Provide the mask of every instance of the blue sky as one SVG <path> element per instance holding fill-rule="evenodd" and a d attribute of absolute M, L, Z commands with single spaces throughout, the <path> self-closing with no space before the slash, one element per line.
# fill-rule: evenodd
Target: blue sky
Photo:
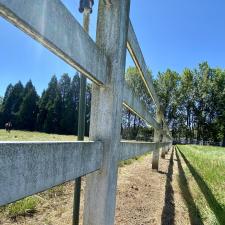
<path fill-rule="evenodd" d="M 203 61 L 208 61 L 211 66 L 225 68 L 225 0 L 131 0 L 131 12 L 130 16 L 148 66 L 152 70 L 154 77 L 160 71 L 164 71 L 168 68 L 181 72 L 186 67 L 193 68 Z M 39 94 L 46 88 L 51 76 L 55 73 L 58 77 L 65 72 L 73 75 L 76 71 L 42 46 L 2 18 L 0 18 L 0 96 L 3 96 L 7 85 L 11 83 L 15 84 L 19 79 L 24 83 L 31 79 L 36 87 Z M 63 2 L 73 14 L 79 22 L 82 22 L 82 16 L 77 10 L 79 0 L 63 0 Z M 91 37 L 95 40 L 97 1 L 91 19 Z M 128 55 L 127 60 L 127 65 L 133 65 L 132 61 Z"/>

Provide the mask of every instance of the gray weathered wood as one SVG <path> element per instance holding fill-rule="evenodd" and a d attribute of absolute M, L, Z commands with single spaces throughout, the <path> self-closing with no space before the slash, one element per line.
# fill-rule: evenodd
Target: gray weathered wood
<path fill-rule="evenodd" d="M 120 155 L 119 160 L 125 160 L 136 157 L 136 156 L 140 156 L 144 154 L 155 150 L 157 146 L 157 143 L 145 142 L 127 141 L 122 141 L 120 145 Z"/>
<path fill-rule="evenodd" d="M 125 160 L 139 156 L 143 155 L 146 153 L 154 151 L 163 147 L 165 147 L 169 148 L 170 143 L 168 142 L 163 143 L 149 142 L 130 141 L 121 141 L 120 146 L 120 155 L 119 160 Z"/>
<path fill-rule="evenodd" d="M 118 169 L 117 165 L 119 157 L 121 118 L 122 114 L 123 89 L 125 69 L 126 47 L 129 16 L 130 0 L 114 0 L 111 6 L 106 6 L 104 0 L 99 0 L 99 7 L 97 33 L 97 45 L 104 50 L 108 58 L 109 64 L 109 72 L 107 75 L 109 81 L 104 88 L 93 85 L 92 94 L 92 100 L 90 134 L 90 140 L 102 140 L 104 144 L 103 163 L 101 171 L 88 175 L 86 185 L 84 212 L 84 225 L 114 225 L 116 198 L 117 174 Z"/>
<path fill-rule="evenodd" d="M 123 94 L 123 101 L 124 106 L 130 110 L 141 118 L 147 123 L 156 129 L 160 129 L 160 127 L 158 123 L 156 121 L 151 115 L 146 106 L 132 91 L 130 87 L 125 83 L 124 85 Z"/>
<path fill-rule="evenodd" d="M 154 169 L 158 170 L 159 166 L 159 157 L 160 147 L 158 144 L 157 146 L 153 152 L 152 161 L 152 169 Z M 154 129 L 154 142 L 158 143 L 162 142 L 162 130 L 156 129 Z M 157 121 L 161 126 L 162 122 L 162 114 L 158 109 L 156 113 L 156 119 Z"/>
<path fill-rule="evenodd" d="M 99 169 L 101 167 L 103 151 L 101 142 L 51 142 L 47 143 L 43 142 L 36 142 L 14 143 L 0 142 L 0 206 L 47 189 L 84 175 Z"/>
<path fill-rule="evenodd" d="M 167 153 L 168 146 L 166 146 L 162 148 L 161 153 L 161 158 L 165 159 L 166 151 Z M 167 142 L 168 140 L 168 136 L 164 134 L 162 140 L 162 142 Z M 166 126 L 164 122 L 163 123 L 163 130 L 165 134 L 166 132 Z"/>
<path fill-rule="evenodd" d="M 45 46 L 55 54 L 93 81 L 98 84 L 106 83 L 106 78 L 105 76 L 107 68 L 107 60 L 103 53 L 99 50 L 94 42 L 90 37 L 83 29 L 66 7 L 62 4 L 61 0 L 0 0 L 0 16 L 2 16 Z"/>

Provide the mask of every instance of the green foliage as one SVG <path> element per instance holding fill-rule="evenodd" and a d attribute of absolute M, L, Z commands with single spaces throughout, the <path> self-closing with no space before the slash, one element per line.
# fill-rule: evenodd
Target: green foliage
<path fill-rule="evenodd" d="M 126 72 L 125 77 L 126 82 L 128 85 L 139 98 L 144 102 L 151 112 L 155 109 L 151 108 L 153 107 L 153 102 L 149 95 L 149 94 L 143 81 L 140 74 L 139 70 L 135 67 L 129 67 Z M 148 71 L 148 75 L 149 75 L 148 79 L 152 80 L 152 76 L 150 71 Z"/>
<path fill-rule="evenodd" d="M 3 115 L 2 122 L 5 123 L 11 121 L 15 126 L 19 126 L 19 123 L 17 119 L 17 114 L 19 110 L 23 100 L 24 88 L 21 82 L 19 82 L 13 86 L 11 84 L 7 87 L 5 95 L 3 99 L 2 108 L 2 117 Z"/>
<path fill-rule="evenodd" d="M 165 118 L 167 119 L 168 125 L 174 129 L 175 129 L 176 126 L 179 120 L 178 114 L 177 111 L 179 103 L 179 97 L 178 92 L 180 82 L 180 78 L 178 73 L 175 72 L 168 69 L 165 73 L 159 73 L 157 78 L 154 83 L 156 90 L 157 93 L 160 99 L 163 106 Z"/>
<path fill-rule="evenodd" d="M 36 120 L 38 109 L 38 102 L 39 98 L 33 85 L 31 81 L 29 81 L 26 85 L 25 87 L 23 100 L 20 107 L 18 114 L 17 113 L 18 119 L 18 123 L 20 124 L 20 128 L 23 129 L 27 129 L 32 131 L 35 130 L 36 126 Z"/>
<path fill-rule="evenodd" d="M 145 122 L 140 118 L 132 113 L 130 110 L 123 108 L 122 115 L 122 124 L 123 130 L 122 135 L 123 139 L 137 140 L 141 140 L 150 141 L 151 139 L 152 130 L 149 130 L 146 126 Z M 154 111 L 154 106 L 151 98 L 150 98 L 146 88 L 142 80 L 139 70 L 135 67 L 129 67 L 126 72 L 125 77 L 125 78 L 127 85 L 131 88 L 134 93 L 141 101 L 145 103 L 146 106 L 152 114 Z M 149 79 L 151 79 L 151 73 L 149 70 Z"/>
<path fill-rule="evenodd" d="M 197 69 L 191 70 L 187 68 L 180 74 L 174 71 L 168 69 L 163 73 L 159 73 L 154 82 L 155 88 L 158 95 L 163 106 L 165 116 L 175 140 L 182 140 L 180 139 L 216 142 L 223 141 L 224 146 L 225 144 L 225 75 L 225 71 L 218 68 L 213 69 L 205 62 L 199 65 Z M 41 97 L 38 96 L 31 80 L 24 87 L 20 81 L 16 85 L 9 84 L 7 88 L 4 96 L 0 101 L 0 128 L 4 128 L 5 123 L 11 121 L 14 129 L 35 130 L 51 133 L 66 134 L 77 134 L 78 118 L 79 94 L 80 79 L 78 74 L 70 78 L 68 74 L 63 74 L 59 81 L 54 75 L 48 85 L 47 89 L 43 91 Z M 123 131 L 122 136 L 126 139 L 141 140 L 144 135 L 150 141 L 152 131 L 143 134 L 145 122 L 130 111 L 124 108 L 122 114 L 122 123 Z M 129 67 L 126 72 L 125 77 L 127 83 L 138 97 L 143 101 L 152 115 L 154 115 L 156 108 L 142 80 L 139 70 L 134 67 Z M 86 106 L 85 135 L 88 135 L 89 131 L 91 104 L 91 85 L 87 83 L 86 96 Z M 148 79 L 152 79 L 150 70 Z"/>
<path fill-rule="evenodd" d="M 225 128 L 224 124 L 225 116 L 225 72 L 218 68 L 212 69 L 206 62 L 199 64 L 198 68 L 193 70 L 185 69 L 181 75 L 168 69 L 165 73 L 159 73 L 155 81 L 156 89 L 165 110 L 165 117 L 172 131 L 173 137 L 178 140 L 184 138 L 187 140 L 201 140 L 215 142 L 223 141 L 225 146 Z"/>
<path fill-rule="evenodd" d="M 41 97 L 39 97 L 31 81 L 28 81 L 24 88 L 21 82 L 19 82 L 13 86 L 12 83 L 7 87 L 4 98 L 0 98 L 0 128 L 4 128 L 4 124 L 11 121 L 14 129 L 34 131 L 35 130 L 51 133 L 66 134 L 77 134 L 78 118 L 79 94 L 80 79 L 78 73 L 71 79 L 68 74 L 63 74 L 59 80 L 53 75 L 46 90 L 44 90 Z M 91 85 L 87 83 L 86 100 L 86 112 L 85 135 L 89 134 L 90 115 L 91 105 Z"/>
<path fill-rule="evenodd" d="M 0 110 L 1 112 L 1 107 L 3 103 L 3 97 L 0 96 Z"/>
<path fill-rule="evenodd" d="M 141 156 L 137 156 L 133 158 L 121 161 L 118 163 L 118 166 L 121 167 L 132 164 L 133 163 L 137 161 L 139 161 L 145 158 L 145 156 L 149 155 L 149 153 L 147 153 Z"/>

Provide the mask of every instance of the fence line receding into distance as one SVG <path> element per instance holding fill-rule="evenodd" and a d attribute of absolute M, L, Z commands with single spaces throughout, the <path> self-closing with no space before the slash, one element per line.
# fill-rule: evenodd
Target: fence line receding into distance
<path fill-rule="evenodd" d="M 110 6 L 103 0 L 99 0 L 99 6 L 96 43 L 94 42 L 60 0 L 0 0 L 0 15 L 36 40 L 77 70 L 93 81 L 90 138 L 90 142 L 19 142 L 15 143 L 0 142 L 0 205 L 4 205 L 82 176 L 87 175 L 84 211 L 84 225 L 110 225 L 114 224 L 118 161 L 135 157 L 153 151 L 153 168 L 158 169 L 158 164 L 160 148 L 164 153 L 172 146 L 172 138 L 164 118 L 159 100 L 157 96 L 135 33 L 129 18 L 130 0 L 114 0 Z M 154 128 L 154 142 L 120 141 L 120 131 L 122 104 Z M 146 106 L 132 91 L 124 80 L 126 48 L 128 49 L 141 75 L 143 81 L 149 94 L 156 106 L 156 113 L 155 118 L 151 115 Z"/>

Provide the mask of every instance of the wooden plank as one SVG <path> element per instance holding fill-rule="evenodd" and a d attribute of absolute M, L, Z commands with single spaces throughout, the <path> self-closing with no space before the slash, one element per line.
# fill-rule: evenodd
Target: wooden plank
<path fill-rule="evenodd" d="M 45 190 L 52 187 L 63 183 L 97 170 L 101 167 L 102 157 L 103 153 L 102 148 L 102 144 L 98 142 L 36 142 L 16 143 L 0 142 L 0 205 L 7 204 L 22 198 Z"/>
<path fill-rule="evenodd" d="M 109 81 L 105 87 L 103 88 L 93 85 L 92 96 L 90 135 L 91 140 L 102 140 L 104 144 L 104 152 L 102 169 L 87 176 L 85 196 L 84 213 L 84 225 L 114 225 L 115 210 L 116 204 L 117 178 L 120 138 L 120 133 L 122 112 L 123 90 L 125 69 L 126 49 L 127 36 L 129 17 L 130 0 L 114 0 L 111 5 L 106 5 L 104 0 L 99 0 L 98 24 L 97 29 L 97 45 L 104 49 L 108 58 L 110 68 L 107 76 Z"/>
<path fill-rule="evenodd" d="M 120 153 L 120 158 L 119 158 L 121 161 L 136 157 L 136 156 L 140 156 L 146 153 L 153 151 L 157 148 L 157 143 L 149 142 L 145 142 L 127 141 L 123 141 L 121 142 Z"/>
<path fill-rule="evenodd" d="M 153 152 L 152 159 L 152 169 L 154 169 L 158 170 L 159 168 L 159 160 L 160 148 L 157 146 Z M 162 131 L 161 133 L 158 129 L 154 129 L 154 142 L 158 143 L 162 142 Z M 156 112 L 156 119 L 158 123 L 162 125 L 162 114 L 158 109 Z"/>
<path fill-rule="evenodd" d="M 133 93 L 131 88 L 125 83 L 124 85 L 123 96 L 123 102 L 124 106 L 130 110 L 145 121 L 147 123 L 156 129 L 160 129 L 160 127 L 158 123 L 156 121 L 151 115 L 149 111 L 147 109 L 146 105 Z"/>
<path fill-rule="evenodd" d="M 140 47 L 135 33 L 131 21 L 129 24 L 128 34 L 128 38 L 127 47 L 130 54 L 134 61 L 134 62 L 138 69 L 140 73 L 142 79 L 150 95 L 158 108 L 160 108 L 160 103 L 157 96 L 155 91 L 154 88 L 152 79 L 148 71 L 148 67 L 147 66 L 143 55 Z"/>
<path fill-rule="evenodd" d="M 163 143 L 147 142 L 129 141 L 122 141 L 120 144 L 120 155 L 119 160 L 125 160 L 146 154 L 146 153 L 154 151 L 155 149 L 159 149 L 166 146 L 169 146 L 169 143 Z"/>
<path fill-rule="evenodd" d="M 90 37 L 83 29 L 73 16 L 62 3 L 60 0 L 33 0 L 35 1 L 27 0 L 0 0 L 0 15 L 35 39 L 65 61 L 66 62 L 86 76 L 94 82 L 98 84 L 103 84 L 106 82 L 107 60 L 104 54 L 99 50 L 94 42 Z"/>

